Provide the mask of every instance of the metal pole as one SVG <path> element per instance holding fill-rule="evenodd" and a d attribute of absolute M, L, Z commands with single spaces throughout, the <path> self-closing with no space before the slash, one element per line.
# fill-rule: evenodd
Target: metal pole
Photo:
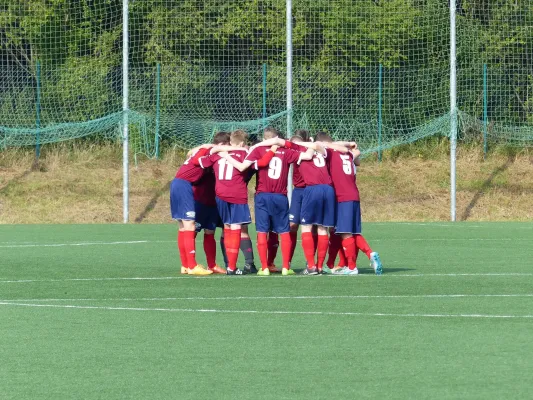
<path fill-rule="evenodd" d="M 161 68 L 160 63 L 157 64 L 156 81 L 156 115 L 155 138 L 155 158 L 159 158 L 159 142 L 160 120 L 160 74 Z"/>
<path fill-rule="evenodd" d="M 266 126 L 267 110 L 266 100 L 267 102 L 267 65 L 268 64 L 264 63 L 262 73 L 263 71 L 263 76 L 262 80 L 263 84 L 263 130 Z"/>
<path fill-rule="evenodd" d="M 379 90 L 378 97 L 378 159 L 380 163 L 382 160 L 382 152 L 381 148 L 382 142 L 382 72 L 383 68 L 381 63 L 379 66 L 379 87 L 378 92 Z"/>
<path fill-rule="evenodd" d="M 450 131 L 450 160 L 451 210 L 451 221 L 456 221 L 456 158 L 457 136 L 458 123 L 457 119 L 456 90 L 456 35 L 456 0 L 451 0 L 450 3 L 450 116 L 451 120 Z"/>
<path fill-rule="evenodd" d="M 290 139 L 292 135 L 292 110 L 293 106 L 292 89 L 292 82 L 293 78 L 292 73 L 292 59 L 293 55 L 292 38 L 292 0 L 286 0 L 286 64 L 286 75 L 287 97 L 287 102 L 286 106 L 287 110 L 287 138 Z M 289 203 L 291 202 L 293 187 L 292 168 L 288 178 L 288 193 Z"/>
<path fill-rule="evenodd" d="M 484 143 L 483 147 L 484 153 L 484 160 L 486 159 L 487 153 L 487 141 L 488 119 L 488 95 L 487 68 L 487 64 L 484 64 L 483 67 L 483 137 Z"/>
<path fill-rule="evenodd" d="M 129 161 L 128 157 L 129 151 L 128 132 L 129 90 L 128 73 L 129 67 L 128 63 L 129 49 L 128 37 L 129 33 L 128 28 L 128 0 L 123 0 L 123 78 L 123 85 L 122 89 L 123 93 L 123 222 L 128 224 L 129 216 Z"/>
<path fill-rule="evenodd" d="M 40 139 L 41 117 L 41 68 L 40 61 L 37 60 L 36 65 L 36 82 L 37 86 L 36 89 L 36 161 L 40 156 Z"/>

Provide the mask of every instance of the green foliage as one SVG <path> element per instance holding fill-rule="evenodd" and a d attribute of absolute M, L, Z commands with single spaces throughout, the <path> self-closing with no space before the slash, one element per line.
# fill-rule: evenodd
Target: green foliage
<path fill-rule="evenodd" d="M 437 0 L 293 0 L 294 121 L 302 127 L 330 130 L 340 137 L 355 135 L 373 149 L 378 144 L 378 128 L 382 126 L 382 141 L 392 145 L 423 131 L 424 135 L 442 133 L 443 124 L 431 122 L 446 116 L 449 108 L 449 11 L 445 2 Z M 186 135 L 185 147 L 209 135 L 213 126 L 230 121 L 250 121 L 263 117 L 261 65 L 267 64 L 267 111 L 270 116 L 285 111 L 285 91 L 286 33 L 284 0 L 130 0 L 130 107 L 142 121 L 139 138 L 155 135 L 156 93 L 155 65 L 161 63 L 160 135 L 163 140 L 175 141 L 178 134 Z M 50 127 L 68 122 L 93 121 L 121 111 L 122 0 L 0 0 L 0 127 L 35 129 L 37 80 L 36 63 L 42 64 L 42 127 Z M 532 144 L 533 102 L 533 76 L 531 69 L 533 58 L 533 5 L 532 1 L 500 0 L 496 1 L 464 0 L 458 3 L 457 38 L 459 108 L 472 121 L 462 127 L 478 133 L 483 111 L 483 63 L 488 64 L 488 116 L 493 125 L 490 140 L 521 144 Z M 383 66 L 382 87 L 382 120 L 378 121 L 379 64 Z M 87 135 L 100 129 L 98 125 L 83 131 Z"/>

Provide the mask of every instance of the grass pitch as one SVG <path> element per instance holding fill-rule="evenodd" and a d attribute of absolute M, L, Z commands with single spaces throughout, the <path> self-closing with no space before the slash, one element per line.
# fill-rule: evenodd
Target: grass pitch
<path fill-rule="evenodd" d="M 360 276 L 350 277 L 213 276 L 196 278 L 178 275 L 179 264 L 175 241 L 175 225 L 55 225 L 0 226 L 0 399 L 52 399 L 190 398 L 215 399 L 412 398 L 528 398 L 533 388 L 531 377 L 533 366 L 533 225 L 525 223 L 366 223 L 364 233 L 373 249 L 379 251 L 384 265 L 384 276 L 374 276 L 364 255 L 359 255 Z M 296 269 L 304 267 L 299 246 L 294 263 Z M 200 235 L 198 243 L 199 261 L 203 261 Z"/>

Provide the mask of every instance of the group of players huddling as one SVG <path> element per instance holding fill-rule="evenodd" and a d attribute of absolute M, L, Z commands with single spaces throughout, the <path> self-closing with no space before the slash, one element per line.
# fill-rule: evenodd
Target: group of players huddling
<path fill-rule="evenodd" d="M 361 233 L 360 197 L 356 182 L 356 167 L 359 163 L 360 152 L 355 142 L 334 142 L 327 133 L 318 132 L 313 140 L 306 130 L 297 130 L 290 140 L 284 140 L 280 132 L 268 126 L 263 132 L 263 140 L 249 148 L 245 145 L 249 136 L 243 130 L 216 133 L 211 144 L 206 144 L 191 150 L 171 183 L 170 198 L 172 218 L 178 221 L 179 227 L 177 241 L 182 265 L 181 274 L 198 275 L 223 274 L 232 275 L 255 274 L 265 276 L 277 271 L 274 262 L 281 237 L 282 275 L 294 275 L 291 264 L 297 241 L 297 228 L 301 225 L 301 242 L 307 265 L 301 274 L 308 275 L 327 274 L 358 275 L 356 263 L 359 250 L 366 254 L 376 274 L 381 276 L 382 266 L 378 253 L 372 250 Z M 258 271 L 254 265 L 253 250 L 247 227 L 251 223 L 247 184 L 256 172 L 255 216 L 257 236 L 257 248 L 262 268 Z M 206 254 L 207 269 L 196 263 L 195 234 L 204 229 L 204 250 Z M 216 264 L 216 245 L 214 234 L 217 227 L 224 227 L 220 244 L 226 265 L 226 270 Z M 290 207 L 287 195 L 288 177 L 293 164 L 293 189 Z M 246 258 L 243 270 L 236 268 L 240 248 Z M 339 264 L 334 266 L 338 254 Z"/>

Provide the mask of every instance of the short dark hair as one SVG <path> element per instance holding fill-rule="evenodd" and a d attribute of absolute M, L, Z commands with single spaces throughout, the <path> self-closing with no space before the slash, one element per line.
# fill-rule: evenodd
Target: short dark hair
<path fill-rule="evenodd" d="M 333 141 L 331 137 L 328 133 L 321 131 L 320 131 L 316 133 L 315 137 L 315 141 L 324 142 L 331 142 Z"/>
<path fill-rule="evenodd" d="M 309 141 L 310 135 L 309 130 L 299 129 L 295 131 L 293 137 L 297 137 L 301 139 L 302 141 L 307 142 Z"/>
<path fill-rule="evenodd" d="M 213 138 L 212 143 L 216 145 L 225 144 L 229 144 L 230 140 L 230 134 L 229 132 L 221 131 L 215 134 Z"/>

